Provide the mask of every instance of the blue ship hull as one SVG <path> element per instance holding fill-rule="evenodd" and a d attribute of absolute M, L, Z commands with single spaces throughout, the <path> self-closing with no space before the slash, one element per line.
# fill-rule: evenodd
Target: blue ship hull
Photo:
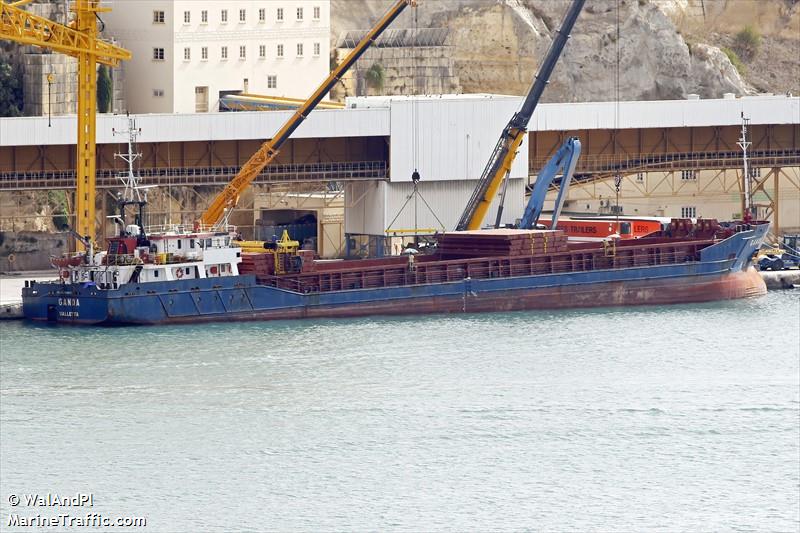
<path fill-rule="evenodd" d="M 306 294 L 258 284 L 254 275 L 250 275 L 122 285 L 117 290 L 101 290 L 94 286 L 72 285 L 55 282 L 33 283 L 23 290 L 23 312 L 27 319 L 60 323 L 106 325 L 192 323 L 200 321 L 251 320 L 365 316 L 387 314 L 460 313 L 533 309 L 700 302 L 756 296 L 767 292 L 763 282 L 749 264 L 770 226 L 764 224 L 734 235 L 702 250 L 700 260 L 676 264 L 487 279 L 472 279 L 420 285 L 344 290 Z"/>

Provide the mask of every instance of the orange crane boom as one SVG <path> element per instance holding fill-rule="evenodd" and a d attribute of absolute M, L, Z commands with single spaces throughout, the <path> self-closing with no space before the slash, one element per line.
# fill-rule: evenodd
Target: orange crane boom
<path fill-rule="evenodd" d="M 96 63 L 118 66 L 120 62 L 131 58 L 130 52 L 98 38 L 97 13 L 111 11 L 100 6 L 100 0 L 73 0 L 71 9 L 76 13 L 76 20 L 68 26 L 29 13 L 18 7 L 30 0 L 20 0 L 11 4 L 0 2 L 0 39 L 36 46 L 78 58 L 78 87 L 76 196 L 75 200 L 76 212 L 75 231 L 93 241 L 95 234 L 95 204 L 96 134 Z"/>
<path fill-rule="evenodd" d="M 226 209 L 232 209 L 236 204 L 240 195 L 269 163 L 275 159 L 281 147 L 339 80 L 377 38 L 400 14 L 408 6 L 416 7 L 417 0 L 398 0 L 388 11 L 305 102 L 281 128 L 272 139 L 264 143 L 260 148 L 242 167 L 235 177 L 216 197 L 201 217 L 200 221 L 203 225 L 214 226 L 224 220 Z"/>

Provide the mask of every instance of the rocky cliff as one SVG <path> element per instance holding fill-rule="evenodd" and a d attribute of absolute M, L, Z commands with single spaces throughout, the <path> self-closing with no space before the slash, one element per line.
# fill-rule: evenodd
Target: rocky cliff
<path fill-rule="evenodd" d="M 571 39 L 544 95 L 545 101 L 572 101 L 681 99 L 694 92 L 708 99 L 730 92 L 742 95 L 762 91 L 778 92 L 797 91 L 799 54 L 793 55 L 800 42 L 799 5 L 797 0 L 646 0 L 589 0 L 577 23 Z M 452 46 L 457 75 L 465 92 L 490 92 L 522 94 L 527 90 L 539 61 L 543 57 L 570 1 L 566 0 L 422 0 L 416 12 L 407 9 L 394 28 L 445 27 L 449 29 L 448 44 Z M 777 75 L 763 75 L 764 66 L 757 56 L 737 69 L 721 48 L 745 25 L 769 20 L 769 27 L 764 39 L 765 48 L 773 48 L 773 54 L 786 59 L 774 67 Z M 334 37 L 342 30 L 368 27 L 391 3 L 385 0 L 332 0 L 333 30 Z M 736 15 L 746 3 L 749 7 L 742 12 L 756 11 L 760 17 Z"/>

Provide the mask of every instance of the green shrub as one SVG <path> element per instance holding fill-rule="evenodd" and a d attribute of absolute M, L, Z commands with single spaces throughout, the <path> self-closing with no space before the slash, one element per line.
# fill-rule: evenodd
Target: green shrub
<path fill-rule="evenodd" d="M 728 48 L 724 47 L 721 50 L 724 52 L 732 64 L 736 69 L 741 76 L 744 76 L 746 73 L 746 67 L 737 54 L 732 50 Z"/>
<path fill-rule="evenodd" d="M 384 70 L 379 63 L 375 63 L 366 71 L 365 78 L 368 86 L 377 89 L 378 91 L 382 91 L 384 84 L 385 75 Z"/>
<path fill-rule="evenodd" d="M 761 43 L 761 37 L 758 31 L 748 24 L 740 31 L 736 35 L 734 41 L 734 47 L 742 58 L 748 59 L 752 59 L 758 51 Z"/>

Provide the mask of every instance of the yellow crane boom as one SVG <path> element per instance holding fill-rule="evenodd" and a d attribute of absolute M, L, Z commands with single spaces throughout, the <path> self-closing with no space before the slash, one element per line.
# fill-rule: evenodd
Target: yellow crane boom
<path fill-rule="evenodd" d="M 97 13 L 111 11 L 100 6 L 100 0 L 73 0 L 71 10 L 76 13 L 76 20 L 67 26 L 27 12 L 19 7 L 29 0 L 21 0 L 10 4 L 0 2 L 0 39 L 36 46 L 75 57 L 78 61 L 78 98 L 77 128 L 76 211 L 75 231 L 94 240 L 95 232 L 96 108 L 97 63 L 118 67 L 120 62 L 132 58 L 129 51 L 98 38 Z"/>
<path fill-rule="evenodd" d="M 565 15 L 560 28 L 554 38 L 550 48 L 539 69 L 520 110 L 514 114 L 502 133 L 498 142 L 468 203 L 457 224 L 456 230 L 476 230 L 481 228 L 486 214 L 502 182 L 509 174 L 517 153 L 527 133 L 527 127 L 555 66 L 566 44 L 573 27 L 583 7 L 585 0 L 573 0 Z M 499 224 L 501 218 L 498 214 L 497 223 Z"/>
<path fill-rule="evenodd" d="M 201 224 L 212 226 L 223 220 L 226 210 L 235 207 L 239 196 L 252 182 L 266 166 L 276 158 L 282 145 L 300 125 L 310 113 L 348 70 L 377 38 L 400 14 L 408 6 L 416 7 L 417 0 L 396 0 L 396 2 L 345 58 L 330 74 L 317 89 L 269 141 L 265 142 L 259 149 L 242 167 L 235 177 L 216 197 L 201 217 Z"/>

